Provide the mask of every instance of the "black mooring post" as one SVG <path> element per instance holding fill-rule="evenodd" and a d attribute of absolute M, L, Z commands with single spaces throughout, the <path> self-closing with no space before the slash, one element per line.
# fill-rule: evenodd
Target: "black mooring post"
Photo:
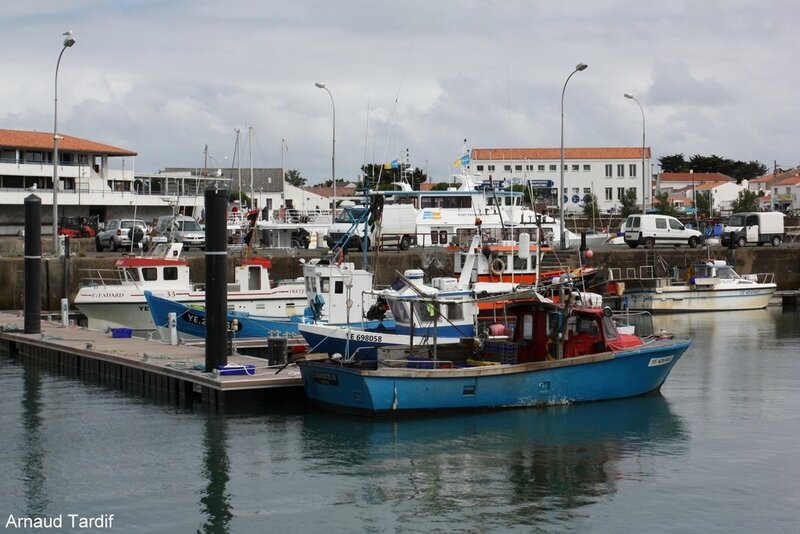
<path fill-rule="evenodd" d="M 586 232 L 582 231 L 580 235 L 581 239 L 581 242 L 579 250 L 581 252 L 583 252 L 587 250 L 586 239 Z"/>
<path fill-rule="evenodd" d="M 226 218 L 228 191 L 226 187 L 214 184 L 205 189 L 205 225 L 206 241 L 205 260 L 206 278 L 205 301 L 206 315 L 205 352 L 206 372 L 227 364 L 227 323 L 226 319 L 227 305 L 227 235 Z"/>
<path fill-rule="evenodd" d="M 25 288 L 24 313 L 24 334 L 41 334 L 41 256 L 42 252 L 41 235 L 41 199 L 37 196 L 32 194 L 24 199 L 25 218 L 24 265 L 25 266 L 24 281 Z"/>

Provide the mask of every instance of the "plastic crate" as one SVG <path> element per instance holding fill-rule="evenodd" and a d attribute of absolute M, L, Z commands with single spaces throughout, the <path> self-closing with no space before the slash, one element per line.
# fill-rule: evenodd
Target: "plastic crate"
<path fill-rule="evenodd" d="M 112 338 L 131 338 L 133 330 L 130 328 L 111 328 Z"/>

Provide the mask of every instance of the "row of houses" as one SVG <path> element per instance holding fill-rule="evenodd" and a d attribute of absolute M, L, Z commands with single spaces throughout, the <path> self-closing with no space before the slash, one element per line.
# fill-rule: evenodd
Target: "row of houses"
<path fill-rule="evenodd" d="M 44 225 L 51 225 L 54 202 L 58 204 L 59 217 L 96 217 L 102 221 L 115 217 L 137 216 L 146 220 L 179 210 L 199 218 L 203 212 L 203 191 L 210 183 L 227 181 L 231 190 L 242 191 L 251 198 L 250 204 L 268 215 L 282 208 L 300 210 L 323 210 L 332 208 L 333 189 L 323 187 L 298 188 L 286 182 L 282 168 L 224 169 L 168 167 L 157 173 L 138 172 L 135 167 L 136 151 L 66 135 L 60 136 L 57 167 L 59 180 L 57 191 L 53 189 L 54 166 L 53 133 L 0 129 L 0 234 L 17 234 L 24 222 L 24 199 L 33 192 L 42 200 Z M 762 193 L 763 209 L 800 210 L 800 170 L 783 171 L 739 184 L 732 178 L 718 173 L 653 173 L 650 147 L 602 147 L 597 148 L 565 148 L 563 152 L 557 148 L 474 148 L 470 152 L 467 165 L 461 169 L 494 183 L 524 184 L 537 192 L 537 196 L 552 209 L 558 209 L 562 200 L 565 212 L 581 213 L 586 195 L 593 194 L 601 211 L 612 213 L 622 208 L 620 200 L 627 191 L 634 191 L 638 202 L 651 206 L 654 192 L 668 192 L 672 203 L 689 207 L 698 192 L 710 191 L 714 209 L 725 211 L 743 188 Z M 354 195 L 356 184 L 338 184 L 337 198 Z"/>

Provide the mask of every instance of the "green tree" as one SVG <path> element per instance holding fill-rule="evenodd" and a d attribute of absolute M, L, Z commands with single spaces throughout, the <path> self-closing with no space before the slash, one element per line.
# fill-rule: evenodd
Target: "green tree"
<path fill-rule="evenodd" d="M 693 206 L 695 209 L 697 214 L 704 213 L 708 214 L 710 218 L 712 216 L 711 209 L 711 196 L 709 191 L 703 191 L 695 193 L 695 201 Z"/>
<path fill-rule="evenodd" d="M 636 213 L 641 213 L 641 206 L 637 203 L 636 192 L 635 188 L 628 188 L 620 199 L 621 209 L 621 215 L 624 220 L 628 215 Z"/>
<path fill-rule="evenodd" d="M 659 162 L 662 172 L 674 173 L 685 172 L 689 172 L 689 166 L 685 159 L 683 153 L 669 156 L 664 156 L 659 158 Z"/>
<path fill-rule="evenodd" d="M 585 216 L 591 219 L 598 218 L 599 216 L 599 210 L 597 204 L 597 197 L 592 193 L 584 196 L 583 203 L 583 212 Z"/>
<path fill-rule="evenodd" d="M 371 189 L 384 190 L 390 190 L 394 189 L 393 182 L 398 182 L 407 181 L 414 190 L 419 190 L 422 183 L 426 182 L 428 178 L 426 174 L 421 170 L 416 167 L 412 172 L 409 165 L 400 163 L 400 167 L 392 168 L 387 168 L 382 164 L 366 164 L 361 169 L 366 178 L 367 184 Z"/>
<path fill-rule="evenodd" d="M 439 191 L 445 191 L 452 186 L 454 186 L 454 184 L 449 183 L 445 182 L 436 183 L 432 190 Z"/>
<path fill-rule="evenodd" d="M 687 162 L 683 154 L 676 154 L 659 158 L 659 163 L 663 172 L 671 172 L 675 173 L 692 171 L 698 173 L 720 173 L 735 179 L 738 184 L 743 180 L 749 180 L 766 174 L 768 167 L 757 161 L 751 161 L 747 162 L 726 158 L 716 155 L 707 156 L 696 154 Z"/>
<path fill-rule="evenodd" d="M 238 190 L 233 190 L 228 192 L 228 202 L 231 203 L 235 201 L 240 201 L 240 194 Z M 250 197 L 246 193 L 242 192 L 241 195 L 241 204 L 242 208 L 248 206 L 252 206 Z"/>
<path fill-rule="evenodd" d="M 669 193 L 664 192 L 662 193 L 656 193 L 654 201 L 654 208 L 658 209 L 660 213 L 666 215 L 675 216 L 677 212 L 676 208 L 670 203 L 669 198 Z"/>
<path fill-rule="evenodd" d="M 287 170 L 285 176 L 285 181 L 296 187 L 303 187 L 306 183 L 306 178 L 302 177 L 299 171 L 295 169 Z"/>
<path fill-rule="evenodd" d="M 735 212 L 745 212 L 758 211 L 759 203 L 758 198 L 758 194 L 755 192 L 747 190 L 740 191 L 736 200 L 731 203 L 731 209 Z"/>

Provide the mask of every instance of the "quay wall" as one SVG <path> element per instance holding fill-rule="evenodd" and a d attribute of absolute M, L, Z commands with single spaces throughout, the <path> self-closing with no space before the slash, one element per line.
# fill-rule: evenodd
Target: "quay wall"
<path fill-rule="evenodd" d="M 776 247 L 746 247 L 732 250 L 719 246 L 708 247 L 710 254 L 717 259 L 723 259 L 732 263 L 739 274 L 773 272 L 780 291 L 800 289 L 800 245 L 792 243 Z M 65 281 L 70 304 L 88 270 L 113 270 L 115 261 L 122 254 L 101 254 L 78 252 L 70 257 L 66 264 L 66 281 L 64 258 L 45 257 L 41 260 L 42 311 L 58 312 L 61 299 L 64 295 Z M 387 285 L 396 278 L 396 271 L 402 272 L 411 268 L 421 268 L 428 277 L 453 275 L 453 259 L 452 254 L 439 247 L 412 248 L 407 251 L 387 250 L 369 254 L 369 264 L 379 285 Z M 591 265 L 598 267 L 617 268 L 624 275 L 628 269 L 638 270 L 641 265 L 653 264 L 654 253 L 668 266 L 676 266 L 682 272 L 695 260 L 706 257 L 706 248 L 659 248 L 654 251 L 617 246 L 603 246 L 594 250 Z M 0 243 L 0 310 L 21 310 L 24 306 L 24 261 L 21 250 L 12 250 L 6 244 Z M 321 256 L 322 251 L 310 250 L 292 251 L 263 249 L 257 252 L 262 256 L 271 256 L 273 263 L 271 274 L 272 280 L 293 279 L 302 276 L 301 258 L 307 260 Z M 193 282 L 201 283 L 205 282 L 205 258 L 200 251 L 187 254 L 185 258 L 189 263 Z M 575 267 L 578 261 L 578 251 L 558 252 L 561 261 Z M 235 263 L 241 258 L 241 250 L 229 252 L 228 275 L 231 282 Z M 351 252 L 347 259 L 358 267 L 362 266 L 363 254 Z M 79 240 L 87 242 L 72 250 L 89 251 L 93 246 L 92 240 Z"/>

